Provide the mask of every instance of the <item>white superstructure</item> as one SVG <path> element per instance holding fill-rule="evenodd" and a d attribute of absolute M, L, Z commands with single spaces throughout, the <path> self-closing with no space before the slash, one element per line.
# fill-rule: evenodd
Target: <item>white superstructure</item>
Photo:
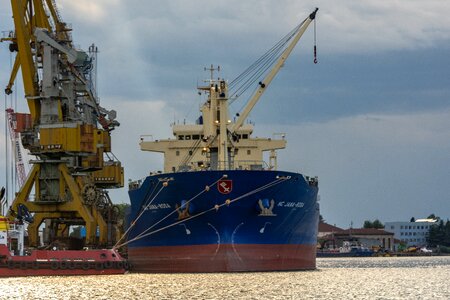
<path fill-rule="evenodd" d="M 230 120 L 228 113 L 228 84 L 224 79 L 215 80 L 211 79 L 209 85 L 197 89 L 207 92 L 208 98 L 201 108 L 201 115 L 195 124 L 173 125 L 173 139 L 154 140 L 150 141 L 141 136 L 140 150 L 164 153 L 164 173 L 172 172 L 202 170 L 216 170 L 239 169 L 255 170 L 262 169 L 276 169 L 276 155 L 275 150 L 285 148 L 286 144 L 285 135 L 280 138 L 252 138 L 253 124 L 243 124 L 233 131 L 229 129 L 236 124 Z M 270 166 L 265 165 L 262 153 L 266 151 L 271 151 L 271 161 Z"/>

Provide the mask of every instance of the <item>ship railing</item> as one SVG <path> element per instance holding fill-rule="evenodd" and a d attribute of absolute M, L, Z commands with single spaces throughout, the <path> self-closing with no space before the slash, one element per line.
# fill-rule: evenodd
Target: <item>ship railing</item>
<path fill-rule="evenodd" d="M 131 178 L 128 183 L 129 190 L 135 190 L 140 188 L 144 180 L 142 179 L 132 181 Z"/>
<path fill-rule="evenodd" d="M 264 161 L 260 160 L 235 160 L 233 161 L 217 161 L 217 164 L 211 165 L 207 167 L 201 168 L 204 170 L 253 170 L 251 171 L 260 170 L 268 170 L 270 169 L 268 164 Z"/>
<path fill-rule="evenodd" d="M 261 160 L 235 160 L 232 164 L 232 169 L 239 170 L 265 170 L 270 169 L 268 165 L 265 161 Z"/>
<path fill-rule="evenodd" d="M 140 135 L 140 142 L 154 141 L 153 135 L 148 134 L 146 135 Z"/>

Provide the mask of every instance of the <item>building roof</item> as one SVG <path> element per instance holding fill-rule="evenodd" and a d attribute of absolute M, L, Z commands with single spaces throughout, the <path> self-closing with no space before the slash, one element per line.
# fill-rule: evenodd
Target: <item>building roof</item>
<path fill-rule="evenodd" d="M 394 234 L 395 233 L 388 232 L 382 229 L 370 228 L 349 228 L 351 229 L 342 230 L 338 232 L 335 232 L 335 235 L 389 235 L 393 236 Z"/>
<path fill-rule="evenodd" d="M 318 232 L 335 232 L 342 231 L 343 229 L 329 224 L 324 222 L 319 222 Z"/>

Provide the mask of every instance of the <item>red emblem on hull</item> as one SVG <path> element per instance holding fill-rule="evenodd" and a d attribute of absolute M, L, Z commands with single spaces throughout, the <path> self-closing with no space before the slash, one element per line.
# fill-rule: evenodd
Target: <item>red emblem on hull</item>
<path fill-rule="evenodd" d="M 229 194 L 232 190 L 232 180 L 219 180 L 217 184 L 217 188 L 220 193 L 225 194 Z"/>

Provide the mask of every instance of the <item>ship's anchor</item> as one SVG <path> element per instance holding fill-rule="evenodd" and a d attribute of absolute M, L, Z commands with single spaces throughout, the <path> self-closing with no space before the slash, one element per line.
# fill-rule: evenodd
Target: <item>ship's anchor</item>
<path fill-rule="evenodd" d="M 261 200 L 261 198 L 258 202 L 258 204 L 260 212 L 259 216 L 275 216 L 277 215 L 273 213 L 273 209 L 275 204 L 275 201 L 272 199 L 270 202 L 270 207 L 268 199 Z"/>

